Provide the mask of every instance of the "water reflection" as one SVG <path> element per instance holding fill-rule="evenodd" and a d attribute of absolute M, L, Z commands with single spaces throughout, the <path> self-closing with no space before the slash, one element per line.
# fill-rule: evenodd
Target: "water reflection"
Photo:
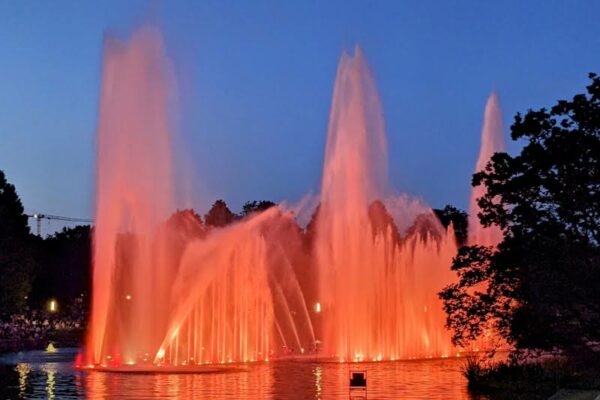
<path fill-rule="evenodd" d="M 0 366 L 0 398 L 39 399 L 68 399 L 85 398 L 136 399 L 145 398 L 178 399 L 199 398 L 223 400 L 228 399 L 330 399 L 349 398 L 348 377 L 351 370 L 367 370 L 368 382 L 368 399 L 473 399 L 466 390 L 466 383 L 460 372 L 463 361 L 458 359 L 351 364 L 282 361 L 257 364 L 242 370 L 224 373 L 196 374 L 123 374 L 75 371 L 72 367 L 72 358 L 62 353 L 63 360 L 54 358 L 46 362 L 42 355 L 24 359 L 2 360 L 5 364 Z"/>
<path fill-rule="evenodd" d="M 321 397 L 321 387 L 322 367 L 318 365 L 314 367 L 315 384 L 316 394 L 316 399 L 320 399 Z"/>
<path fill-rule="evenodd" d="M 19 363 L 15 368 L 19 376 L 19 396 L 20 398 L 24 397 L 25 392 L 27 385 L 27 379 L 28 375 L 31 371 L 31 367 L 28 364 L 24 363 Z"/>
<path fill-rule="evenodd" d="M 55 400 L 55 386 L 56 382 L 55 378 L 56 372 L 56 367 L 52 364 L 47 364 L 43 366 L 43 370 L 46 374 L 47 378 L 46 379 L 46 387 L 47 399 L 51 400 Z"/>

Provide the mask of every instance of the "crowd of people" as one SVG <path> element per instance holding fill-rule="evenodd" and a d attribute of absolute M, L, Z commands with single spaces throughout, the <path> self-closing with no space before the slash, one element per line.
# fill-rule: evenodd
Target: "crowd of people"
<path fill-rule="evenodd" d="M 53 310 L 37 310 L 31 309 L 15 314 L 11 315 L 4 319 L 0 320 L 0 352 L 9 350 L 20 349 L 27 349 L 46 345 L 49 340 L 48 333 L 59 331 L 81 331 L 85 326 L 87 318 L 87 313 L 81 299 L 75 301 L 58 309 L 57 307 Z"/>

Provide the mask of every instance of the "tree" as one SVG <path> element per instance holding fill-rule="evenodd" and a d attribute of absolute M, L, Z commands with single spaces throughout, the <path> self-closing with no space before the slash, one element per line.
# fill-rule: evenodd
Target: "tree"
<path fill-rule="evenodd" d="M 13 238 L 25 238 L 30 232 L 28 225 L 28 218 L 24 213 L 24 209 L 14 186 L 8 182 L 3 171 L 0 169 L 0 239 Z"/>
<path fill-rule="evenodd" d="M 459 247 L 466 244 L 468 232 L 468 217 L 467 213 L 457 208 L 447 204 L 443 209 L 435 209 L 433 210 L 443 226 L 446 228 L 452 223 L 457 242 Z"/>
<path fill-rule="evenodd" d="M 205 221 L 206 225 L 214 227 L 222 227 L 227 225 L 231 223 L 236 219 L 236 215 L 232 212 L 230 210 L 224 200 L 220 199 L 214 203 L 209 211 L 205 216 Z"/>
<path fill-rule="evenodd" d="M 169 217 L 166 224 L 172 231 L 181 232 L 185 237 L 202 238 L 205 236 L 205 227 L 199 214 L 193 209 L 186 209 L 182 210 L 178 210 Z"/>
<path fill-rule="evenodd" d="M 600 341 L 600 235 L 600 78 L 590 73 L 591 84 L 587 88 L 587 93 L 577 95 L 570 101 L 561 100 L 549 110 L 528 111 L 524 116 L 517 114 L 511 129 L 512 139 L 526 142 L 520 154 L 514 157 L 504 153 L 495 154 L 484 170 L 473 175 L 473 186 L 485 185 L 487 192 L 478 202 L 481 208 L 480 221 L 486 226 L 494 224 L 502 228 L 505 238 L 495 249 L 475 246 L 461 248 L 451 268 L 458 273 L 458 282 L 445 288 L 440 294 L 447 314 L 447 326 L 453 330 L 454 343 L 467 344 L 490 326 L 518 349 L 559 349 L 574 357 L 590 353 L 590 343 Z"/>
<path fill-rule="evenodd" d="M 60 300 L 71 300 L 84 294 L 86 299 L 91 291 L 91 251 L 92 235 L 90 225 L 83 225 L 65 229 L 52 235 L 43 240 L 39 247 L 39 258 L 33 285 L 33 292 L 31 298 L 33 302 L 41 303 L 52 297 L 56 297 Z"/>
<path fill-rule="evenodd" d="M 261 212 L 266 210 L 276 205 L 274 202 L 266 200 L 259 201 L 251 201 L 246 202 L 243 206 L 242 215 L 244 217 L 256 212 Z"/>
<path fill-rule="evenodd" d="M 34 265 L 30 234 L 26 216 L 21 202 L 13 185 L 8 182 L 3 171 L 0 170 L 0 309 L 2 313 L 8 314 L 18 310 L 25 305 L 31 289 L 31 276 Z"/>

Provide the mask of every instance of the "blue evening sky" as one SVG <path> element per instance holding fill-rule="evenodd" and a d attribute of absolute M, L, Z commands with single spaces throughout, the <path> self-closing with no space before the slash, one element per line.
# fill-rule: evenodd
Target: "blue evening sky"
<path fill-rule="evenodd" d="M 567 98 L 585 89 L 588 71 L 600 72 L 600 2 L 592 1 L 192 1 L 0 1 L 0 167 L 16 187 L 27 211 L 78 217 L 93 216 L 94 148 L 103 34 L 108 30 L 124 38 L 147 19 L 161 26 L 169 55 L 175 63 L 181 104 L 181 130 L 195 175 L 194 206 L 203 214 L 215 198 L 224 198 L 236 212 L 247 199 L 298 200 L 309 192 L 318 192 L 329 108 L 338 58 L 343 50 L 351 50 L 356 42 L 362 47 L 375 76 L 384 107 L 389 144 L 391 178 L 394 188 L 420 196 L 435 208 L 450 203 L 466 209 L 472 170 L 476 161 L 484 104 L 492 88 L 499 91 L 507 133 L 515 112 L 550 105 L 558 98 Z M 45 232 L 60 228 L 58 224 L 44 224 Z"/>

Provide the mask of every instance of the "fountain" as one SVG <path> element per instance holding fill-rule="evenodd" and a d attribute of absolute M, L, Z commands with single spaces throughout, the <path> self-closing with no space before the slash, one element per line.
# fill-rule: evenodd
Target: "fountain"
<path fill-rule="evenodd" d="M 457 249 L 451 227 L 444 229 L 429 207 L 407 195 L 391 195 L 387 175 L 387 148 L 382 109 L 371 73 L 359 48 L 353 57 L 344 54 L 340 60 L 333 97 L 319 204 L 306 231 L 297 226 L 293 213 L 281 205 L 252 215 L 223 228 L 207 228 L 193 211 L 174 212 L 176 179 L 169 110 L 172 74 L 159 31 L 143 27 L 126 43 L 108 37 L 105 42 L 98 129 L 96 215 L 93 250 L 93 299 L 85 363 L 90 368 L 152 370 L 159 368 L 196 370 L 206 365 L 267 361 L 284 357 L 320 357 L 342 361 L 374 361 L 447 356 L 453 352 L 437 292 L 454 278 L 448 266 Z"/>
<path fill-rule="evenodd" d="M 495 152 L 505 152 L 505 147 L 501 111 L 498 97 L 495 91 L 489 97 L 486 103 L 483 126 L 481 136 L 480 150 L 475 169 L 475 172 L 483 171 Z M 472 189 L 470 198 L 469 209 L 469 230 L 468 245 L 495 246 L 501 241 L 503 236 L 501 230 L 498 226 L 484 227 L 479 220 L 478 216 L 480 209 L 477 200 L 485 194 L 485 187 L 481 185 Z"/>
<path fill-rule="evenodd" d="M 453 278 L 449 268 L 456 246 L 452 231 L 446 232 L 429 209 L 424 207 L 419 215 L 411 215 L 415 225 L 402 237 L 396 223 L 380 200 L 387 198 L 387 148 L 382 109 L 374 81 L 360 49 L 356 48 L 354 57 L 343 54 L 339 63 L 329 123 L 316 236 L 314 247 L 320 278 L 320 299 L 323 306 L 323 340 L 325 353 L 346 360 L 360 361 L 448 355 L 452 349 L 448 334 L 444 328 L 445 319 L 436 293 Z M 395 197 L 394 208 L 408 208 L 411 204 L 408 196 Z"/>

